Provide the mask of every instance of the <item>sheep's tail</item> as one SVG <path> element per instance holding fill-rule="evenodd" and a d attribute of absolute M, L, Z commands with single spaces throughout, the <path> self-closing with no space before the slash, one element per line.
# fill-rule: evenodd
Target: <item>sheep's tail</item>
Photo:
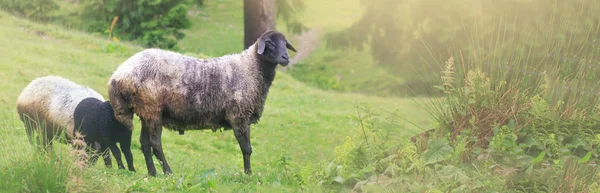
<path fill-rule="evenodd" d="M 121 88 L 119 84 L 115 80 L 111 80 L 110 84 L 108 87 L 108 92 L 111 105 L 113 109 L 115 118 L 122 124 L 130 130 L 133 130 L 133 126 L 132 122 L 133 116 L 133 112 L 130 104 L 128 99 L 122 91 L 122 90 L 127 88 Z"/>

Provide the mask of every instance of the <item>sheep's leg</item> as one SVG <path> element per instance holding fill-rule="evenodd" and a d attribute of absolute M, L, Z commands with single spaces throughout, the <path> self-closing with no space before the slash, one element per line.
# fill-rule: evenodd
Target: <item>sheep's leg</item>
<path fill-rule="evenodd" d="M 114 140 L 113 141 L 114 137 L 105 132 L 101 134 L 101 139 L 103 143 L 107 145 L 111 152 L 109 153 L 107 151 L 107 154 L 109 154 L 112 153 L 117 163 L 118 167 L 118 169 L 124 169 L 124 166 L 121 158 L 121 154 L 120 150 L 117 146 L 115 141 Z"/>
<path fill-rule="evenodd" d="M 108 152 L 108 148 L 107 144 L 101 143 L 100 146 L 101 146 L 100 150 L 102 155 L 104 159 L 104 162 L 107 168 L 111 168 L 112 167 L 112 163 L 110 157 L 110 153 Z"/>
<path fill-rule="evenodd" d="M 152 176 L 156 176 L 156 169 L 153 163 L 152 152 L 152 148 L 150 142 L 150 136 L 149 129 L 150 129 L 147 124 L 146 121 L 142 121 L 142 127 L 140 137 L 141 149 L 143 153 L 149 175 Z"/>
<path fill-rule="evenodd" d="M 52 151 L 53 142 L 54 138 L 54 129 L 52 124 L 48 123 L 46 123 L 44 129 L 42 139 L 42 143 L 44 151 L 44 152 L 48 153 Z"/>
<path fill-rule="evenodd" d="M 131 138 L 130 138 L 123 141 L 121 141 L 120 144 L 121 150 L 123 153 L 125 157 L 128 167 L 129 170 L 135 172 L 135 169 L 133 163 L 133 159 L 131 149 L 131 145 L 130 147 L 131 142 Z"/>
<path fill-rule="evenodd" d="M 96 161 L 97 161 L 99 156 L 98 155 L 99 152 L 97 151 L 92 150 L 88 148 L 86 148 L 86 152 L 89 156 L 90 154 L 90 159 L 88 165 L 88 166 L 92 166 L 95 165 Z"/>
<path fill-rule="evenodd" d="M 125 168 L 122 161 L 121 157 L 121 153 L 119 148 L 117 147 L 116 143 L 112 143 L 110 146 L 110 149 L 113 155 L 116 160 L 118 167 L 118 169 L 125 169 Z"/>
<path fill-rule="evenodd" d="M 155 124 L 154 131 L 153 135 L 150 135 L 150 142 L 152 146 L 153 152 L 161 164 L 162 165 L 163 173 L 166 175 L 171 174 L 172 172 L 167 162 L 163 152 L 161 140 L 162 130 L 162 124 Z"/>
<path fill-rule="evenodd" d="M 250 162 L 250 156 L 252 152 L 252 147 L 250 141 L 250 128 L 248 124 L 242 124 L 237 126 L 234 129 L 234 134 L 238 142 L 243 156 L 244 168 L 244 173 L 248 174 L 252 174 Z"/>
<path fill-rule="evenodd" d="M 25 118 L 24 119 L 24 115 L 20 114 L 21 120 L 23 121 L 30 144 L 35 145 L 37 145 L 37 141 L 38 142 L 35 138 L 35 131 L 38 131 L 38 127 L 36 123 L 27 117 Z"/>
<path fill-rule="evenodd" d="M 86 155 L 87 153 L 90 157 L 90 160 L 88 164 L 90 166 L 96 165 L 95 164 L 99 156 L 98 155 L 100 152 L 100 147 L 98 143 L 89 141 L 90 140 L 85 140 L 86 145 L 88 145 L 85 147 Z"/>

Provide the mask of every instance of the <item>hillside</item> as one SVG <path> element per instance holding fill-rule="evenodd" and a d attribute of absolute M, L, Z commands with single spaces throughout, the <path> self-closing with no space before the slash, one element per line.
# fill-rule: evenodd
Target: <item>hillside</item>
<path fill-rule="evenodd" d="M 241 154 L 231 131 L 219 132 L 201 131 L 187 132 L 183 137 L 174 132 L 166 131 L 163 135 L 163 144 L 167 158 L 175 174 L 167 178 L 163 176 L 148 179 L 143 157 L 139 149 L 139 122 L 134 122 L 135 128 L 133 140 L 134 160 L 137 171 L 135 174 L 115 169 L 107 169 L 99 163 L 85 171 L 86 175 L 107 185 L 103 192 L 146 191 L 164 190 L 169 191 L 189 191 L 198 190 L 196 184 L 226 191 L 239 190 L 251 190 L 264 191 L 273 188 L 281 190 L 295 189 L 299 186 L 285 176 L 286 167 L 298 169 L 320 166 L 330 159 L 336 146 L 342 143 L 346 136 L 358 131 L 359 123 L 356 119 L 356 111 L 353 105 L 357 102 L 391 111 L 399 110 L 400 116 L 425 128 L 432 127 L 432 121 L 429 116 L 413 99 L 372 97 L 356 94 L 343 94 L 321 90 L 305 85 L 285 73 L 279 72 L 271 90 L 261 122 L 252 127 L 252 142 L 254 151 L 252 155 L 253 169 L 257 174 L 251 177 L 240 176 L 242 169 Z M 0 109 L 4 114 L 4 122 L 0 125 L 3 135 L 0 139 L 0 169 L 13 168 L 10 172 L 29 167 L 32 149 L 26 138 L 25 132 L 15 110 L 15 101 L 21 90 L 33 78 L 52 74 L 62 76 L 78 83 L 92 87 L 106 97 L 106 83 L 113 70 L 123 61 L 141 48 L 126 42 L 114 43 L 107 41 L 105 37 L 97 37 L 74 31 L 68 31 L 56 26 L 37 24 L 0 12 L 0 45 L 0 79 Z M 7 184 L 16 184 L 23 183 L 19 177 L 35 178 L 33 174 L 14 172 L 0 176 L 0 180 Z M 402 135 L 412 135 L 420 130 L 414 126 L 405 123 L 396 130 Z M 204 174 L 214 168 L 214 178 L 206 182 Z M 289 166 L 283 167 L 276 165 L 284 158 Z M 68 151 L 68 146 L 61 144 L 58 151 Z M 207 53 L 207 55 L 217 55 L 224 52 Z M 32 186 L 35 182 L 30 182 L 22 186 Z M 255 186 L 247 186 L 248 183 L 258 184 Z"/>
<path fill-rule="evenodd" d="M 387 88 L 391 86 L 396 86 L 405 82 L 384 69 L 374 64 L 368 46 L 364 51 L 334 50 L 327 48 L 326 39 L 322 37 L 327 33 L 343 29 L 351 25 L 361 16 L 363 11 L 359 0 L 340 1 L 328 0 L 303 0 L 304 10 L 297 12 L 297 16 L 308 29 L 304 34 L 293 34 L 289 32 L 284 21 L 278 19 L 276 28 L 288 36 L 294 44 L 302 58 L 295 64 L 286 70 L 293 78 L 313 87 L 341 92 L 350 92 L 385 96 L 394 95 Z M 204 5 L 189 11 L 188 16 L 192 23 L 192 27 L 185 31 L 186 37 L 177 43 L 183 51 L 193 53 L 202 53 L 208 55 L 220 55 L 240 51 L 243 47 L 243 24 L 243 2 L 234 0 L 224 0 L 220 1 L 205 1 Z M 333 14 L 330 10 L 337 10 Z"/>

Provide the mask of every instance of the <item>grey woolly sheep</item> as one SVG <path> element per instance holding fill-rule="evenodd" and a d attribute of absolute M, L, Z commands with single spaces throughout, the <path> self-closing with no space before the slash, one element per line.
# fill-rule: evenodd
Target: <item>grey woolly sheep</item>
<path fill-rule="evenodd" d="M 121 159 L 121 150 L 123 153 L 128 165 L 128 169 L 135 172 L 132 155 L 130 147 L 132 134 L 132 131 L 115 119 L 112 107 L 108 101 L 104 101 L 97 98 L 90 97 L 83 100 L 78 104 L 74 111 L 74 121 L 76 130 L 80 132 L 84 137 L 86 144 L 91 144 L 95 143 L 99 144 L 99 148 L 95 149 L 90 163 L 92 165 L 96 163 L 98 153 L 103 155 L 105 164 L 107 167 L 111 167 L 110 153 L 106 149 L 110 149 L 117 162 L 118 168 L 121 169 L 125 169 Z M 117 148 L 117 141 L 122 149 Z M 93 148 L 87 148 L 86 150 L 91 153 L 90 150 Z"/>
<path fill-rule="evenodd" d="M 52 147 L 52 142 L 58 134 L 65 134 L 66 140 L 62 142 L 70 143 L 75 139 L 73 113 L 79 102 L 86 98 L 96 98 L 100 100 L 104 100 L 103 96 L 90 88 L 82 86 L 64 78 L 57 76 L 47 76 L 34 79 L 23 89 L 17 100 L 17 111 L 21 120 L 24 124 L 30 141 L 33 140 L 34 131 L 41 135 L 40 145 L 44 146 L 44 151 L 49 151 Z"/>
<path fill-rule="evenodd" d="M 200 59 L 172 52 L 155 49 L 147 49 L 132 56 L 117 68 L 108 82 L 109 97 L 117 119 L 127 127 L 132 128 L 132 120 L 134 112 L 140 118 L 142 126 L 140 141 L 148 172 L 152 176 L 156 176 L 156 170 L 152 160 L 152 152 L 158 158 L 166 175 L 172 172 L 163 152 L 161 139 L 162 127 L 182 133 L 186 130 L 194 130 L 211 129 L 215 131 L 220 128 L 232 129 L 242 152 L 245 174 L 251 174 L 250 157 L 252 150 L 250 139 L 250 125 L 258 122 L 261 116 L 268 92 L 276 73 L 277 64 L 284 66 L 288 65 L 290 59 L 287 49 L 295 52 L 295 48 L 291 45 L 284 35 L 276 31 L 267 31 L 261 35 L 253 45 L 240 53 L 208 59 Z"/>

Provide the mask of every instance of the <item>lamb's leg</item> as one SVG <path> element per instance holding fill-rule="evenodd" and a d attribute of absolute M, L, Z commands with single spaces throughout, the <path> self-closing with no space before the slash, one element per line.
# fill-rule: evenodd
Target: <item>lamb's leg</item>
<path fill-rule="evenodd" d="M 121 153 L 119 148 L 117 147 L 116 143 L 112 142 L 111 141 L 110 149 L 114 157 L 115 158 L 118 165 L 118 169 L 125 169 L 125 168 L 122 161 L 121 157 Z"/>
<path fill-rule="evenodd" d="M 96 161 L 97 161 L 99 156 L 98 155 L 99 152 L 98 151 L 94 151 L 88 148 L 86 148 L 86 152 L 89 156 L 90 154 L 90 159 L 88 163 L 88 166 L 92 166 L 95 165 Z"/>
<path fill-rule="evenodd" d="M 100 146 L 101 146 L 100 150 L 102 155 L 104 159 L 104 162 L 107 168 L 111 168 L 112 166 L 111 158 L 110 157 L 110 153 L 108 151 L 108 145 L 103 143 L 101 143 Z"/>
<path fill-rule="evenodd" d="M 130 147 L 131 142 L 131 138 L 129 138 L 122 141 L 120 143 L 121 151 L 122 151 L 125 157 L 128 167 L 129 170 L 135 172 L 135 169 L 133 163 L 133 159 L 131 149 L 131 145 Z"/>
<path fill-rule="evenodd" d="M 250 156 L 252 152 L 252 147 L 250 141 L 250 129 L 249 124 L 243 123 L 245 124 L 239 124 L 235 126 L 234 127 L 234 134 L 238 142 L 243 156 L 244 168 L 244 173 L 248 174 L 252 174 L 250 162 Z"/>
<path fill-rule="evenodd" d="M 149 176 L 156 176 L 156 169 L 153 163 L 152 152 L 152 148 L 150 142 L 150 134 L 149 129 L 154 129 L 149 127 L 148 126 L 147 121 L 143 120 L 142 121 L 142 127 L 140 137 L 141 149 L 143 153 Z"/>
<path fill-rule="evenodd" d="M 84 140 L 87 145 L 85 148 L 86 154 L 88 154 L 90 156 L 90 160 L 89 161 L 88 166 L 94 166 L 99 156 L 98 155 L 100 152 L 100 145 L 96 142 L 92 142 L 88 140 Z"/>
<path fill-rule="evenodd" d="M 161 139 L 162 131 L 162 124 L 159 122 L 153 125 L 154 127 L 154 131 L 155 132 L 150 135 L 150 143 L 152 144 L 153 152 L 154 154 L 162 165 L 164 175 L 172 174 L 172 172 L 169 165 L 166 160 L 162 147 Z"/>

